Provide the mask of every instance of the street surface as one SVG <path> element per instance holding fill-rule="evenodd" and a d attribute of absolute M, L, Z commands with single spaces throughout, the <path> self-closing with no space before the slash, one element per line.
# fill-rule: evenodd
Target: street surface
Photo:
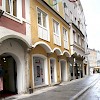
<path fill-rule="evenodd" d="M 100 79 L 96 84 L 87 91 L 76 100 L 100 100 Z"/>
<path fill-rule="evenodd" d="M 74 80 L 70 82 L 64 82 L 61 84 L 57 86 L 51 86 L 53 87 L 52 89 L 47 91 L 47 90 L 42 91 L 42 89 L 40 89 L 41 92 L 36 94 L 36 92 L 35 92 L 31 94 L 27 94 L 29 95 L 24 97 L 23 95 L 22 98 L 19 94 L 18 96 L 7 99 L 5 100 L 74 100 L 73 97 L 77 96 L 77 94 L 85 88 L 92 84 L 93 83 L 97 81 L 100 80 L 100 75 L 100 74 L 96 74 L 91 76 L 90 76 L 80 79 Z M 98 100 L 96 99 L 88 99 L 80 98 L 77 100 Z M 98 89 L 100 92 L 100 81 L 99 81 L 98 86 L 99 84 L 99 89 Z M 98 87 L 96 84 L 95 88 L 98 88 Z M 48 90 L 50 87 L 47 87 Z M 98 95 L 100 94 L 98 91 Z M 92 92 L 93 94 L 93 89 Z"/>

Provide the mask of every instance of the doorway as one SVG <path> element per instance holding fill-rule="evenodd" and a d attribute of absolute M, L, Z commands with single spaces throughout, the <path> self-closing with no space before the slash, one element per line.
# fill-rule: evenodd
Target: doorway
<path fill-rule="evenodd" d="M 66 81 L 67 81 L 67 72 L 66 61 L 60 61 L 61 71 L 61 82 Z"/>
<path fill-rule="evenodd" d="M 5 97 L 17 94 L 18 93 L 17 88 L 17 68 L 16 63 L 13 57 L 10 55 L 6 53 L 5 53 L 1 55 L 0 58 L 0 65 L 2 66 L 3 72 L 3 77 L 2 75 L 3 81 L 3 87 L 2 96 Z"/>
<path fill-rule="evenodd" d="M 55 59 L 51 58 L 50 61 L 50 66 L 51 78 L 51 84 L 56 83 L 56 68 L 55 63 Z"/>
<path fill-rule="evenodd" d="M 35 86 L 37 86 L 45 84 L 45 71 L 44 67 L 45 69 L 44 64 L 44 59 L 40 57 L 33 57 L 33 61 L 34 69 L 34 78 Z"/>

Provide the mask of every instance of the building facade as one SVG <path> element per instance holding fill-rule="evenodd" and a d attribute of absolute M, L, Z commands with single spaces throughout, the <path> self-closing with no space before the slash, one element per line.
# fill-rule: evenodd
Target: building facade
<path fill-rule="evenodd" d="M 41 0 L 43 1 L 37 0 L 33 2 L 32 0 L 31 1 L 31 23 L 32 43 L 32 47 L 30 55 L 33 56 L 29 58 L 31 58 L 30 73 L 30 87 L 34 89 L 35 88 L 43 86 L 50 85 L 58 84 L 63 81 L 66 81 L 74 79 L 81 78 L 86 75 L 88 75 L 88 71 L 87 58 L 86 54 L 87 52 L 87 38 L 85 21 L 85 17 L 83 11 L 82 5 L 81 5 L 80 1 L 74 2 L 76 3 L 69 2 L 69 0 L 61 0 L 60 2 L 47 0 Z"/>
<path fill-rule="evenodd" d="M 73 2 L 69 2 L 69 0 L 63 0 L 64 10 L 64 16 L 65 22 L 66 20 L 69 24 L 70 22 L 70 42 L 71 54 L 71 58 L 69 58 L 69 62 L 71 63 L 69 63 L 71 79 L 75 79 L 80 78 L 88 74 L 88 70 L 87 55 L 86 56 L 87 52 L 87 47 L 88 49 L 87 40 L 87 36 L 86 29 L 85 18 L 82 6 L 80 0 L 77 0 L 79 1 L 72 3 Z"/>
<path fill-rule="evenodd" d="M 24 93 L 39 87 L 56 85 L 64 81 L 68 81 L 74 79 L 81 78 L 89 73 L 87 71 L 88 69 L 86 57 L 87 49 L 87 37 L 85 23 L 85 19 L 83 11 L 82 6 L 79 0 L 77 2 L 73 3 L 69 2 L 69 0 L 60 0 L 59 2 L 56 0 L 0 0 L 0 16 L 1 14 L 0 21 L 0 34 L 0 63 L 3 67 L 4 72 L 5 71 L 3 79 L 4 81 L 3 86 L 4 84 L 4 89 L 5 93 L 9 91 L 14 93 L 17 94 Z"/>
<path fill-rule="evenodd" d="M 89 53 L 88 57 L 89 67 L 90 75 L 94 74 L 95 73 L 100 73 L 100 51 L 98 51 L 94 49 L 89 49 Z"/>
<path fill-rule="evenodd" d="M 30 66 L 30 87 L 34 89 L 35 88 L 43 86 L 52 85 L 58 84 L 63 81 L 68 81 L 69 77 L 68 65 L 68 58 L 66 57 L 70 57 L 70 41 L 69 34 L 70 28 L 68 23 L 64 21 L 65 20 L 61 17 L 63 16 L 62 10 L 57 12 L 57 11 L 56 7 L 49 5 L 51 4 L 47 1 L 49 0 L 41 0 L 43 1 L 37 0 L 33 2 L 32 0 L 31 1 L 31 24 L 32 42 L 32 47 L 33 47 L 30 52 L 31 65 Z M 59 5 L 59 9 L 63 9 L 62 2 L 61 2 L 57 5 Z M 52 2 L 51 2 L 52 4 L 54 3 Z"/>
<path fill-rule="evenodd" d="M 27 49 L 31 47 L 31 43 L 30 22 L 30 16 L 29 7 L 30 5 L 29 0 L 0 0 L 0 67 L 1 65 L 4 71 L 3 80 L 3 93 L 5 93 L 10 94 L 8 93 L 16 94 L 25 93 L 27 90 L 27 79 L 26 75 L 28 70 L 27 67 Z"/>

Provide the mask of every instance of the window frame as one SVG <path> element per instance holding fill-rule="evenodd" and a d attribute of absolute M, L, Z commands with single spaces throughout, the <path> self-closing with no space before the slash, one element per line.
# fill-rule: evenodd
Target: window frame
<path fill-rule="evenodd" d="M 52 23 L 53 21 L 53 39 L 54 37 L 53 41 L 54 40 L 54 44 L 59 45 L 57 46 L 61 46 L 61 40 L 60 27 L 60 23 L 56 20 L 53 18 Z M 54 23 L 55 21 L 58 25 L 58 33 L 57 35 L 54 31 Z M 55 43 L 55 38 L 54 38 L 55 34 L 58 38 L 59 36 L 59 44 L 57 43 Z"/>
<path fill-rule="evenodd" d="M 69 40 L 68 35 L 68 31 L 64 26 L 63 28 L 63 39 L 64 39 L 63 43 L 67 42 L 67 46 L 66 48 L 64 43 L 64 48 L 67 49 L 69 49 Z M 65 37 L 65 33 L 66 33 L 66 39 Z M 66 31 L 66 32 L 65 32 L 65 31 Z"/>
<path fill-rule="evenodd" d="M 13 15 L 7 12 L 6 11 L 6 0 L 2 0 L 2 9 L 4 10 L 4 14 L 3 15 L 7 17 L 20 23 L 22 23 L 23 18 L 22 17 L 22 0 L 17 0 L 17 5 L 18 5 L 16 9 L 17 11 L 16 12 L 16 16 Z"/>
<path fill-rule="evenodd" d="M 48 38 L 46 39 L 43 38 L 43 36 L 42 37 L 39 35 L 40 34 L 38 30 L 38 37 L 49 42 L 50 42 L 50 32 L 49 32 L 49 16 L 48 16 L 48 13 L 44 11 L 42 8 L 38 7 L 38 6 L 36 7 L 36 12 L 37 12 L 37 25 L 39 30 L 39 29 L 40 26 L 42 28 L 42 31 L 44 30 L 46 30 L 48 34 L 47 35 Z M 40 11 L 41 13 L 44 13 L 46 15 L 46 27 L 43 26 L 43 19 L 42 19 L 42 25 L 41 25 L 38 23 L 38 11 Z M 43 35 L 43 32 L 42 32 L 42 35 Z M 43 17 L 42 17 L 43 18 Z"/>

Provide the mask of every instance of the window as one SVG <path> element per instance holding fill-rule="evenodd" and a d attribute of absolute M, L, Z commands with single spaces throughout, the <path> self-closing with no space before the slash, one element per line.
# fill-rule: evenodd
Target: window
<path fill-rule="evenodd" d="M 70 13 L 70 18 L 73 22 L 73 18 L 71 10 Z"/>
<path fill-rule="evenodd" d="M 80 38 L 79 34 L 77 38 L 77 43 L 80 44 L 79 42 L 81 42 L 79 40 Z"/>
<path fill-rule="evenodd" d="M 53 20 L 53 27 L 54 39 L 54 43 L 60 46 L 61 45 L 60 32 L 59 23 L 57 21 Z"/>
<path fill-rule="evenodd" d="M 63 34 L 64 44 L 64 48 L 67 49 L 68 49 L 68 33 L 66 29 L 64 27 L 63 30 Z"/>
<path fill-rule="evenodd" d="M 38 32 L 39 38 L 49 41 L 50 40 L 49 37 L 48 26 L 47 22 L 48 24 L 48 18 L 47 14 L 38 8 L 37 10 L 38 20 Z"/>
<path fill-rule="evenodd" d="M 77 35 L 75 31 L 73 31 L 73 38 L 74 42 L 77 42 Z"/>
<path fill-rule="evenodd" d="M 23 0 L 2 0 L 2 8 L 5 12 L 6 17 L 7 17 L 18 22 L 20 22 L 22 19 L 22 5 L 23 1 L 22 3 Z"/>
<path fill-rule="evenodd" d="M 67 5 L 65 8 L 65 13 L 68 17 L 69 15 L 69 11 Z"/>
<path fill-rule="evenodd" d="M 57 0 L 53 0 L 54 8 L 55 10 L 59 11 L 59 9 L 58 5 Z"/>
<path fill-rule="evenodd" d="M 81 41 L 81 45 L 84 49 L 84 39 L 82 37 Z"/>
<path fill-rule="evenodd" d="M 5 5 L 6 9 L 6 12 L 14 16 L 17 16 L 17 0 L 5 0 L 6 4 L 5 2 L 6 7 Z"/>
<path fill-rule="evenodd" d="M 78 21 L 78 26 L 80 29 L 80 21 Z"/>
<path fill-rule="evenodd" d="M 47 19 L 47 14 L 43 12 L 39 9 L 38 10 L 38 24 L 45 28 L 47 27 L 46 23 Z"/>

